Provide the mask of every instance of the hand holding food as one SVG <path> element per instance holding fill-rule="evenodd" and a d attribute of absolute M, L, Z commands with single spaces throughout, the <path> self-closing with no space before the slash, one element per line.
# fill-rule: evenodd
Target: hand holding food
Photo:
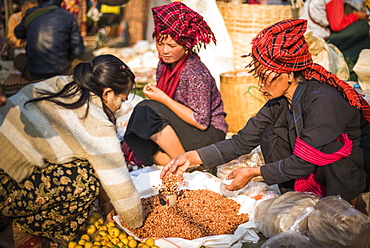
<path fill-rule="evenodd" d="M 163 99 L 169 98 L 164 92 L 155 86 L 150 84 L 145 85 L 143 89 L 143 94 L 148 98 L 151 100 L 154 100 L 162 103 Z"/>
<path fill-rule="evenodd" d="M 200 165 L 202 162 L 197 152 L 195 151 L 189 151 L 187 152 L 179 155 L 171 160 L 162 170 L 160 177 L 162 179 L 166 176 L 172 173 L 180 176 L 189 168 L 195 167 Z"/>

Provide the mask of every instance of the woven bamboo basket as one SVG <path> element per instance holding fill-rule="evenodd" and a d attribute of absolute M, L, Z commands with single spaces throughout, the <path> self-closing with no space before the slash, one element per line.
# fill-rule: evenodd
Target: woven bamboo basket
<path fill-rule="evenodd" d="M 235 133 L 242 129 L 250 118 L 256 115 L 266 102 L 266 100 L 259 91 L 258 83 L 258 79 L 252 76 L 245 70 L 239 70 L 220 74 L 220 90 L 222 99 L 224 103 L 224 109 L 227 114 L 226 120 L 229 125 L 229 132 Z"/>
<path fill-rule="evenodd" d="M 247 4 L 238 4 L 223 2 L 218 2 L 217 5 L 224 19 L 226 27 L 233 43 L 234 53 L 234 66 L 235 70 L 242 70 L 249 63 L 250 59 L 240 57 L 244 55 L 251 53 L 251 46 L 250 44 L 253 38 L 263 29 L 273 24 L 282 20 L 293 18 L 293 13 L 291 5 L 269 5 Z"/>

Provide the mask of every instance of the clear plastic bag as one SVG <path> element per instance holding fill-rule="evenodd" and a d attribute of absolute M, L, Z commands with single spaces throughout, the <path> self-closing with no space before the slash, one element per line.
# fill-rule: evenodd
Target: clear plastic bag
<path fill-rule="evenodd" d="M 220 190 L 222 195 L 226 197 L 236 197 L 240 194 L 239 193 L 243 188 L 238 190 L 230 191 L 224 187 L 226 186 L 224 185 L 230 185 L 232 183 L 233 179 L 227 179 L 228 175 L 226 177 L 222 179 L 220 186 Z"/>
<path fill-rule="evenodd" d="M 220 190 L 222 195 L 228 197 L 236 197 L 240 194 L 246 195 L 257 200 L 261 199 L 266 195 L 265 197 L 271 198 L 272 197 L 277 196 L 277 192 L 272 192 L 271 190 L 268 192 L 275 193 L 267 196 L 268 189 L 268 185 L 265 183 L 252 181 L 248 182 L 246 186 L 238 190 L 232 191 L 227 190 L 224 185 L 229 185 L 231 184 L 233 180 L 229 180 L 227 175 L 226 177 L 222 179 L 220 186 Z"/>
<path fill-rule="evenodd" d="M 304 209 L 315 206 L 318 201 L 320 200 L 320 196 L 311 193 L 299 192 L 295 192 L 291 191 L 284 194 L 276 198 L 269 199 L 262 202 L 256 206 L 255 215 L 255 221 L 257 229 L 261 231 L 265 237 L 269 238 L 274 236 L 279 233 L 287 231 L 293 224 Z M 307 220 L 305 220 L 300 222 L 299 231 L 303 234 L 307 229 Z"/>
<path fill-rule="evenodd" d="M 239 168 L 250 167 L 257 167 L 261 166 L 265 164 L 263 156 L 261 151 L 260 146 L 257 146 L 251 153 L 244 155 L 240 156 L 240 157 L 229 162 L 225 164 L 219 165 L 217 168 L 217 177 L 222 179 L 224 178 L 230 173 L 235 170 Z M 260 176 L 252 178 L 252 181 L 262 181 L 262 178 L 263 177 Z"/>
<path fill-rule="evenodd" d="M 306 220 L 309 215 L 311 215 L 314 210 L 314 207 L 308 207 L 302 211 L 288 231 L 280 233 L 272 237 L 262 244 L 261 248 L 297 248 L 295 247 L 304 248 L 311 248 L 316 246 L 310 241 L 310 238 L 301 233 L 299 229 L 302 224 L 302 222 Z"/>
<path fill-rule="evenodd" d="M 354 208 L 346 201 L 339 196 L 327 196 L 319 201 L 319 202 L 315 207 L 314 213 L 308 217 L 308 237 L 315 243 L 315 247 L 329 248 L 348 247 L 360 248 L 361 247 L 366 247 L 370 234 L 370 218 Z"/>

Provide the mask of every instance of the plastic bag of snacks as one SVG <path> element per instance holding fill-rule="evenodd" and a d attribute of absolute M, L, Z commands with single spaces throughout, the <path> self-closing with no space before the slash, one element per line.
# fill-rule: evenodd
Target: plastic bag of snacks
<path fill-rule="evenodd" d="M 315 247 L 329 248 L 348 247 L 355 247 L 353 248 L 365 247 L 369 240 L 370 232 L 370 218 L 353 207 L 346 201 L 339 196 L 327 196 L 319 201 L 315 207 L 315 210 L 312 215 L 308 217 L 308 235 L 315 244 Z"/>
<path fill-rule="evenodd" d="M 251 153 L 244 155 L 240 156 L 240 157 L 222 165 L 217 166 L 217 177 L 222 179 L 224 178 L 235 169 L 246 167 L 258 167 L 264 164 L 265 164 L 263 156 L 261 151 L 260 146 L 257 146 Z M 252 181 L 262 181 L 262 177 L 258 177 L 252 178 Z"/>
<path fill-rule="evenodd" d="M 302 222 L 314 211 L 314 207 L 309 207 L 304 210 L 301 213 L 297 218 L 292 226 L 285 232 L 280 233 L 272 237 L 262 244 L 261 248 L 278 248 L 282 247 L 289 248 L 297 248 L 295 247 L 304 248 L 311 248 L 315 246 L 308 237 L 301 233 L 300 228 Z"/>
<path fill-rule="evenodd" d="M 275 198 L 270 199 L 263 201 L 259 204 L 256 207 L 254 218 L 256 223 L 257 229 L 261 231 L 265 237 L 272 237 L 279 233 L 287 231 L 293 224 L 304 209 L 315 206 L 318 201 L 320 200 L 320 196 L 314 194 L 299 192 L 295 192 L 291 191 L 284 194 Z M 302 233 L 307 230 L 307 221 L 301 221 L 299 229 Z"/>

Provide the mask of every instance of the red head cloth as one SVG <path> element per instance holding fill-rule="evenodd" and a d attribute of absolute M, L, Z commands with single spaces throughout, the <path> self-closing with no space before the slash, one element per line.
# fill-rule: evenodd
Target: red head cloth
<path fill-rule="evenodd" d="M 153 36 L 158 36 L 158 34 L 170 35 L 177 43 L 186 47 L 191 51 L 197 52 L 202 46 L 206 47 L 206 44 L 209 44 L 212 40 L 216 45 L 216 40 L 214 34 L 206 22 L 204 21 L 202 16 L 188 7 L 184 4 L 180 2 L 174 2 L 174 3 L 153 8 L 152 9 L 154 21 L 154 29 Z"/>
<path fill-rule="evenodd" d="M 307 20 L 301 19 L 291 19 L 281 21 L 262 30 L 252 41 L 252 55 L 254 60 L 259 62 L 264 67 L 272 71 L 279 73 L 287 73 L 297 71 L 301 71 L 305 80 L 317 80 L 322 83 L 327 83 L 337 88 L 344 96 L 350 104 L 361 110 L 363 116 L 370 122 L 370 107 L 363 97 L 356 92 L 351 86 L 334 75 L 318 64 L 313 63 L 311 55 L 308 49 L 308 45 L 304 37 L 307 26 Z"/>

